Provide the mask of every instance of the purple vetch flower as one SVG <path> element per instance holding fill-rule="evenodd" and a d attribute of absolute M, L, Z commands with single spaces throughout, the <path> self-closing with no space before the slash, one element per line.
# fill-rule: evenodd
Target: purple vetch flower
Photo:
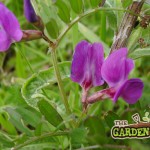
<path fill-rule="evenodd" d="M 127 48 L 122 48 L 112 53 L 104 62 L 102 66 L 101 71 L 102 78 L 106 81 L 110 88 L 111 89 L 113 89 L 113 95 L 111 92 L 111 96 L 115 102 L 117 101 L 119 97 L 122 97 L 127 103 L 132 104 L 136 103 L 138 99 L 142 96 L 142 91 L 144 86 L 142 81 L 139 79 L 132 79 L 128 80 L 128 76 L 131 71 L 134 67 L 134 63 L 132 59 L 127 58 Z"/>
<path fill-rule="evenodd" d="M 138 99 L 142 96 L 142 91 L 144 86 L 142 81 L 139 79 L 130 79 L 126 81 L 125 81 L 118 89 L 114 96 L 114 101 L 116 102 L 119 97 L 122 97 L 127 103 L 132 104 L 136 103 Z"/>
<path fill-rule="evenodd" d="M 33 7 L 31 3 L 31 0 L 24 0 L 24 13 L 26 18 L 29 22 L 34 23 L 38 21 L 38 18 Z"/>
<path fill-rule="evenodd" d="M 4 4 L 0 2 L 0 52 L 2 51 L 6 51 L 10 46 L 13 42 L 17 42 L 20 41 L 23 35 L 22 31 L 21 31 L 19 23 L 17 19 L 13 13 L 6 7 L 5 6 Z"/>
<path fill-rule="evenodd" d="M 79 83 L 83 89 L 87 90 L 93 86 L 99 86 L 103 84 L 104 82 L 104 81 L 101 76 L 101 67 L 103 63 L 104 59 L 104 56 L 103 47 L 101 43 L 95 43 L 91 44 L 86 41 L 81 41 L 81 42 L 77 44 L 74 54 L 71 69 L 71 79 L 75 82 Z"/>

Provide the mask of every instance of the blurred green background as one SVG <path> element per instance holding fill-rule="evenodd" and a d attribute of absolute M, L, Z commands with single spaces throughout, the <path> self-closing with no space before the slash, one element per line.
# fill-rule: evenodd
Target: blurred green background
<path fill-rule="evenodd" d="M 0 75 L 0 149 L 4 150 L 8 150 L 16 145 L 22 144 L 26 141 L 31 140 L 42 135 L 60 129 L 51 123 L 52 122 L 55 116 L 44 117 L 38 110 L 30 106 L 26 103 L 25 99 L 30 99 L 32 105 L 37 99 L 31 94 L 42 94 L 44 92 L 50 104 L 52 104 L 61 115 L 67 127 L 70 131 L 69 136 L 48 137 L 37 140 L 24 147 L 19 149 L 24 150 L 28 149 L 29 150 L 74 149 L 101 149 L 105 150 L 110 149 L 120 149 L 149 150 L 150 146 L 150 139 L 135 139 L 115 140 L 111 138 L 110 131 L 111 127 L 115 124 L 112 122 L 116 119 L 128 120 L 129 123 L 133 123 L 131 116 L 135 113 L 139 113 L 142 119 L 146 112 L 150 112 L 150 49 L 150 27 L 144 29 L 139 29 L 139 23 L 134 29 L 130 41 L 134 41 L 130 50 L 135 52 L 130 57 L 135 58 L 135 68 L 129 77 L 142 79 L 144 83 L 144 89 L 142 98 L 135 105 L 129 105 L 120 98 L 116 104 L 109 100 L 98 102 L 90 106 L 87 115 L 82 115 L 81 96 L 81 89 L 79 85 L 73 82 L 68 78 L 63 79 L 63 84 L 71 110 L 74 113 L 69 116 L 65 115 L 65 109 L 62 103 L 61 98 L 54 74 L 50 72 L 41 72 L 41 77 L 44 81 L 39 80 L 37 73 L 42 70 L 46 70 L 52 66 L 52 61 L 51 56 L 48 52 L 48 44 L 43 40 L 24 42 L 13 44 L 6 54 L 0 54 L 0 61 L 2 68 Z M 70 69 L 70 64 L 74 50 L 75 45 L 81 40 L 85 39 L 91 42 L 101 41 L 105 46 L 105 57 L 108 53 L 113 40 L 114 35 L 121 21 L 124 11 L 99 11 L 84 18 L 79 22 L 74 25 L 64 37 L 57 48 L 57 59 L 60 64 L 61 62 L 60 68 L 69 75 Z M 69 1 L 64 1 L 60 0 L 59 5 L 51 0 L 34 0 L 34 6 L 36 11 L 42 18 L 47 28 L 46 32 L 51 40 L 55 40 L 58 36 L 67 27 L 67 23 L 57 14 L 61 5 L 64 13 L 64 7 L 67 6 L 71 20 L 84 12 L 86 12 L 95 8 L 94 4 L 89 0 L 83 0 L 83 4 L 81 12 L 77 13 L 74 8 L 70 5 Z M 1 0 L 17 17 L 23 30 L 31 29 L 35 29 L 31 24 L 27 22 L 23 14 L 23 0 Z M 106 0 L 104 7 L 126 8 L 130 3 L 121 3 L 121 1 Z M 81 123 L 75 128 L 69 127 L 68 123 L 71 118 Z M 146 11 L 150 8 L 150 5 L 145 3 L 141 13 L 150 14 L 150 11 Z M 140 44 L 138 41 L 139 37 L 144 39 L 144 43 Z M 97 87 L 92 90 L 91 93 L 100 89 L 105 87 Z M 147 50 L 144 54 L 140 55 L 141 50 Z M 136 35 L 134 34 L 139 30 L 140 30 L 140 34 Z M 47 82 L 54 82 L 56 83 L 47 85 Z M 24 89 L 20 92 L 23 85 Z M 122 145 L 121 149 L 118 145 Z"/>

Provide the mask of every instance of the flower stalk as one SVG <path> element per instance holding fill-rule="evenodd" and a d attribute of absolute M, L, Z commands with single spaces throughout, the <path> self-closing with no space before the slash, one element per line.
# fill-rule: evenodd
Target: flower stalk
<path fill-rule="evenodd" d="M 23 32 L 23 36 L 21 40 L 21 42 L 24 41 L 29 41 L 36 40 L 42 38 L 42 32 L 37 30 L 24 30 Z"/>
<path fill-rule="evenodd" d="M 56 51 L 53 49 L 52 48 L 51 54 L 54 68 L 56 77 L 57 79 L 58 84 L 62 99 L 63 102 L 67 113 L 68 114 L 70 115 L 71 114 L 71 110 L 70 110 L 66 95 L 65 96 L 65 92 L 63 86 L 61 77 L 58 66 L 57 62 Z"/>

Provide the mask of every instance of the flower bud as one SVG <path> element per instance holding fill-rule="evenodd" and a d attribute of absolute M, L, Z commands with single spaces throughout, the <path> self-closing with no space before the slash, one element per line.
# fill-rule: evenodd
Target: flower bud
<path fill-rule="evenodd" d="M 22 41 L 29 41 L 38 39 L 42 38 L 42 32 L 37 30 L 24 30 L 23 32 L 23 36 L 21 40 Z"/>
<path fill-rule="evenodd" d="M 31 3 L 31 0 L 24 0 L 24 13 L 26 18 L 29 22 L 34 23 L 38 21 L 38 18 L 33 7 Z"/>
<path fill-rule="evenodd" d="M 37 28 L 42 31 L 44 30 L 44 25 L 42 19 L 38 16 L 37 15 L 32 5 L 31 0 L 24 0 L 24 14 L 27 20 L 31 23 Z"/>

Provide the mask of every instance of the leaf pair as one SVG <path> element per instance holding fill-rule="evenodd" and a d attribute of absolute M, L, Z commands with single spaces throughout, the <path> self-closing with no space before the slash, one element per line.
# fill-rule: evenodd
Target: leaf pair
<path fill-rule="evenodd" d="M 40 97 L 42 97 L 42 89 L 47 86 L 56 82 L 56 79 L 54 69 L 52 66 L 51 68 L 47 70 L 41 71 L 38 73 L 36 73 L 27 80 L 24 84 L 22 88 L 22 94 L 25 100 L 28 104 L 28 105 L 37 109 L 42 113 L 47 121 L 54 126 L 57 127 L 60 125 L 59 129 L 64 129 L 65 127 L 64 125 L 61 125 L 62 124 L 63 120 L 62 118 L 57 111 L 48 101 L 44 100 L 45 99 Z M 65 79 L 69 77 L 70 71 L 70 62 L 64 62 L 58 65 L 62 76 L 62 79 Z"/>

